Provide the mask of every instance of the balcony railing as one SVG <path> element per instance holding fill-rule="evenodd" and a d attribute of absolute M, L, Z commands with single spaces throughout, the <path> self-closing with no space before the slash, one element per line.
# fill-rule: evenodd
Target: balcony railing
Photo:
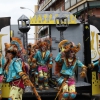
<path fill-rule="evenodd" d="M 44 7 L 48 5 L 48 3 L 49 3 L 53 0 L 44 0 L 42 4 L 40 6 L 39 11 L 43 10 Z"/>

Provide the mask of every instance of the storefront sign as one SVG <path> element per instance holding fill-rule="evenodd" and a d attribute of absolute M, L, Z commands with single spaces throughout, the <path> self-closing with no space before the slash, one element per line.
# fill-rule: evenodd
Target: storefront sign
<path fill-rule="evenodd" d="M 58 17 L 67 17 L 68 19 L 68 24 L 77 24 L 81 22 L 77 20 L 76 16 L 75 16 L 69 12 L 64 11 L 60 12 L 56 11 L 58 12 L 54 11 L 44 11 L 42 12 L 38 12 L 32 17 L 30 17 L 30 24 L 33 25 L 37 25 L 35 24 L 39 25 L 43 25 L 56 24 L 55 22 L 55 18 Z M 63 23 L 63 22 L 62 21 L 62 23 Z"/>

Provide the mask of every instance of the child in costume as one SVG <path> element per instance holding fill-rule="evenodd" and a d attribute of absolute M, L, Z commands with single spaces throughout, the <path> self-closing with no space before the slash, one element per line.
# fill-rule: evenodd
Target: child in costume
<path fill-rule="evenodd" d="M 4 70 L 5 82 L 6 82 L 10 83 L 11 87 L 10 93 L 9 96 L 9 100 L 17 100 L 15 99 L 20 100 L 22 100 L 22 96 L 23 92 L 25 86 L 31 86 L 35 94 L 38 99 L 38 100 L 42 100 L 41 99 L 36 90 L 34 86 L 29 79 L 28 75 L 22 70 L 22 63 L 20 59 L 18 57 L 18 51 L 20 51 L 22 46 L 20 43 L 20 41 L 16 38 L 17 39 L 13 39 L 11 42 L 11 46 L 7 49 L 6 53 L 6 57 L 7 61 L 5 65 Z"/>
<path fill-rule="evenodd" d="M 34 62 L 32 60 L 35 54 L 36 54 L 36 50 L 34 50 L 38 47 L 37 46 L 36 44 L 31 45 L 33 44 L 29 44 L 28 47 L 28 51 L 29 49 L 28 54 L 28 62 L 30 66 L 30 75 L 31 81 L 36 85 L 34 86 L 38 86 L 38 74 L 37 67 L 34 68 Z"/>
<path fill-rule="evenodd" d="M 75 98 L 77 93 L 76 94 L 75 85 L 75 76 L 74 78 L 75 73 L 74 70 L 75 72 L 75 67 L 77 66 L 81 68 L 82 68 L 82 72 L 80 74 L 81 77 L 85 77 L 86 75 L 86 66 L 80 61 L 76 58 L 76 54 L 80 49 L 80 44 L 78 45 L 73 44 L 75 43 L 69 42 L 67 41 L 69 40 L 63 40 L 59 43 L 59 47 L 61 50 L 60 54 L 59 52 L 55 60 L 56 64 L 55 69 L 56 72 L 54 73 L 59 74 L 60 78 L 57 79 L 57 82 L 59 87 L 59 91 L 57 95 L 58 97 L 59 95 L 59 100 L 71 100 Z"/>
<path fill-rule="evenodd" d="M 34 62 L 37 64 L 38 68 L 38 75 L 39 73 L 38 78 L 39 89 L 42 90 L 44 86 L 45 89 L 49 89 L 48 80 L 49 67 L 50 68 L 52 68 L 53 61 L 52 57 L 52 53 L 51 55 L 49 48 L 50 50 L 51 40 L 49 39 L 45 39 L 44 41 L 40 41 L 37 43 L 39 47 L 38 49 L 39 49 L 36 53 L 33 59 L 33 63 Z"/>

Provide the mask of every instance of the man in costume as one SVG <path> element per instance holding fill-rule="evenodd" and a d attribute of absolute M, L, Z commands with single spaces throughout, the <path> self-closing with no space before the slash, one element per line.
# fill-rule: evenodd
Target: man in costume
<path fill-rule="evenodd" d="M 49 48 L 50 50 L 51 40 L 49 39 L 45 39 L 44 41 L 40 41 L 36 44 L 38 44 L 38 49 L 39 49 L 36 53 L 33 59 L 33 62 L 37 62 L 36 63 L 38 67 L 38 75 L 39 73 L 38 77 L 39 89 L 42 90 L 44 86 L 45 89 L 49 89 L 48 82 L 48 78 L 49 68 L 52 68 L 53 61 L 52 57 L 52 53 L 51 55 Z"/>
<path fill-rule="evenodd" d="M 29 67 L 28 63 L 25 62 L 24 55 L 26 55 L 26 51 L 23 46 L 21 40 L 17 37 L 12 37 L 11 45 L 15 47 L 17 46 L 15 45 L 17 45 L 18 51 L 17 52 L 17 56 L 16 57 L 20 59 L 22 63 L 22 68 L 24 71 L 25 72 L 29 75 L 30 65 Z M 15 41 L 17 41 L 20 45 L 20 50 L 18 46 Z"/>
<path fill-rule="evenodd" d="M 58 97 L 59 95 L 59 100 L 71 100 L 75 98 L 77 93 L 76 94 L 75 85 L 75 77 L 74 79 L 75 71 L 74 73 L 76 66 L 77 66 L 81 68 L 82 68 L 82 72 L 80 74 L 81 77 L 85 77 L 86 75 L 86 66 L 80 61 L 76 58 L 76 54 L 80 49 L 80 44 L 76 45 L 72 42 L 70 42 L 67 40 L 62 40 L 59 44 L 59 49 L 60 47 L 61 51 L 57 56 L 55 60 L 56 64 L 55 69 L 56 72 L 54 72 L 60 76 L 61 77 L 57 79 L 58 87 L 59 87 L 59 91 L 57 95 Z"/>
<path fill-rule="evenodd" d="M 32 44 L 34 45 L 30 44 L 28 46 L 28 51 L 29 49 L 28 54 L 28 62 L 30 66 L 30 75 L 31 81 L 36 85 L 34 86 L 38 86 L 38 74 L 37 67 L 34 68 L 34 66 L 37 66 L 33 64 L 35 64 L 32 60 L 35 54 L 36 54 L 37 44 Z"/>
<path fill-rule="evenodd" d="M 7 50 L 6 53 L 6 57 L 7 61 L 5 65 L 4 70 L 5 82 L 6 82 L 10 83 L 11 87 L 9 98 L 9 100 L 17 100 L 15 99 L 20 100 L 22 100 L 22 96 L 24 87 L 27 86 L 31 86 L 38 100 L 42 100 L 41 99 L 36 90 L 34 86 L 29 79 L 28 75 L 24 71 L 22 68 L 22 63 L 20 59 L 18 57 L 18 50 L 19 52 L 22 48 L 22 45 L 20 40 L 17 38 L 13 39 L 12 38 L 11 45 Z"/>

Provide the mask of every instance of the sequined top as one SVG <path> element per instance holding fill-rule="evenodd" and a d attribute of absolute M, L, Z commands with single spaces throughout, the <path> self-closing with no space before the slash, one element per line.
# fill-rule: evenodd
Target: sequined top
<path fill-rule="evenodd" d="M 19 72 L 22 72 L 22 67 L 21 60 L 20 60 L 17 58 L 13 58 L 9 65 L 9 67 L 8 65 L 6 69 L 5 67 L 4 73 L 5 79 L 6 77 L 6 82 L 10 82 L 17 79 L 21 78 L 19 74 Z"/>

